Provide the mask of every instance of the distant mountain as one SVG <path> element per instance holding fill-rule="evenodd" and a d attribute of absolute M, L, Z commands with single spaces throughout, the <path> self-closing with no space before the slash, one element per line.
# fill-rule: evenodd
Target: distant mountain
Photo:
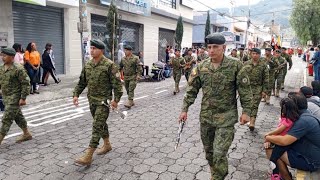
<path fill-rule="evenodd" d="M 292 6 L 292 0 L 262 0 L 257 4 L 253 5 L 252 4 L 250 8 L 251 14 L 251 22 L 255 25 L 263 25 L 261 24 L 271 25 L 272 20 L 274 19 L 275 24 L 279 24 L 281 25 L 281 29 L 285 29 L 290 27 L 289 19 L 290 17 Z M 234 8 L 234 11 L 232 16 L 248 16 L 248 6 L 240 6 Z M 215 10 L 230 15 L 230 10 L 226 8 L 220 8 Z M 274 12 L 274 17 L 273 16 L 272 12 Z"/>

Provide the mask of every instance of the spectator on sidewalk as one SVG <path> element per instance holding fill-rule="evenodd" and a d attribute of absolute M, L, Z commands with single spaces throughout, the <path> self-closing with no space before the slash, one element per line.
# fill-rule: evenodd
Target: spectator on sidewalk
<path fill-rule="evenodd" d="M 39 91 L 37 91 L 38 75 L 40 73 L 38 73 L 40 66 L 40 54 L 37 50 L 36 44 L 34 42 L 30 42 L 27 46 L 24 56 L 25 66 L 26 69 L 30 78 L 31 87 L 30 94 L 39 94 Z"/>
<path fill-rule="evenodd" d="M 144 64 L 144 60 L 143 53 L 144 52 L 140 51 L 138 56 L 139 56 L 140 61 L 142 68 L 142 75 L 141 73 L 142 77 L 147 77 L 149 74 L 149 66 L 145 65 Z M 144 73 L 145 72 L 147 73 Z"/>
<path fill-rule="evenodd" d="M 56 77 L 55 71 L 53 50 L 52 49 L 52 45 L 51 43 L 47 43 L 45 47 L 45 49 L 42 55 L 42 65 L 43 71 L 42 80 L 42 84 L 44 84 L 44 86 L 47 86 L 47 83 L 49 76 L 50 73 L 52 77 L 57 84 L 61 82 L 61 80 L 60 79 Z"/>
<path fill-rule="evenodd" d="M 24 60 L 23 55 L 24 57 L 24 51 L 21 44 L 17 43 L 15 43 L 12 47 L 14 50 L 15 48 L 16 54 L 14 58 L 14 62 L 19 64 L 24 65 Z"/>
<path fill-rule="evenodd" d="M 279 135 L 283 136 L 287 134 L 288 131 L 290 130 L 294 123 L 299 117 L 299 115 L 298 108 L 293 100 L 289 98 L 285 98 L 280 101 L 281 114 L 280 121 L 277 128 L 276 129 L 265 134 L 265 136 Z M 280 177 L 279 172 L 279 168 L 276 164 L 278 159 L 282 156 L 284 152 L 284 148 L 279 148 L 279 146 L 275 146 L 271 143 L 267 141 L 265 141 L 264 146 L 267 150 L 269 148 L 273 148 L 270 160 L 272 162 L 275 164 L 275 168 L 273 170 L 271 178 L 272 180 L 278 178 L 276 177 Z"/>
<path fill-rule="evenodd" d="M 320 119 L 320 106 L 319 108 L 320 102 L 320 98 L 317 96 L 313 96 L 313 92 L 312 88 L 305 86 L 304 86 L 300 88 L 300 93 L 301 93 L 307 98 L 308 104 L 308 109 L 312 115 L 313 115 L 319 119 Z"/>
<path fill-rule="evenodd" d="M 282 156 L 277 160 L 276 159 L 276 164 L 279 169 L 280 174 L 283 179 L 292 179 L 288 170 L 287 166 L 301 170 L 313 172 L 320 168 L 320 123 L 318 119 L 312 115 L 310 113 L 307 109 L 308 107 L 307 99 L 302 94 L 298 93 L 294 93 L 291 97 L 297 106 L 298 108 L 300 117 L 294 124 L 287 134 L 283 136 L 279 135 L 268 135 L 265 137 L 266 141 L 270 142 L 276 145 L 277 149 L 282 152 L 284 152 Z M 270 159 L 273 153 L 273 149 L 267 149 L 266 152 L 268 159 Z"/>
<path fill-rule="evenodd" d="M 320 78 L 320 52 L 319 50 L 320 46 L 319 44 L 317 48 L 316 49 L 318 50 L 314 51 L 314 52 L 313 56 L 309 56 L 312 58 L 314 73 L 315 75 L 314 80 L 318 80 L 319 82 Z"/>

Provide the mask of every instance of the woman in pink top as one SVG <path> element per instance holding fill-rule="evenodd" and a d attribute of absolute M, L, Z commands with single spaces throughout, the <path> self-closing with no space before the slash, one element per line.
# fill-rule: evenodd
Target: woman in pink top
<path fill-rule="evenodd" d="M 292 99 L 288 98 L 285 98 L 280 101 L 281 113 L 280 121 L 277 128 L 274 130 L 269 132 L 264 136 L 281 135 L 286 135 L 287 133 L 293 125 L 295 121 L 299 119 L 299 113 L 298 108 L 296 104 Z M 271 177 L 271 180 L 280 180 L 281 178 L 279 173 L 279 169 L 276 165 L 276 161 L 282 156 L 285 151 L 282 149 L 278 148 L 269 142 L 266 141 L 264 144 L 265 149 L 270 148 L 274 148 L 271 155 L 270 160 L 272 163 L 274 167 Z"/>
<path fill-rule="evenodd" d="M 11 47 L 14 48 L 17 53 L 16 54 L 14 58 L 14 62 L 19 64 L 24 65 L 24 57 L 23 59 L 24 50 L 22 49 L 22 45 L 18 43 L 16 43 Z"/>

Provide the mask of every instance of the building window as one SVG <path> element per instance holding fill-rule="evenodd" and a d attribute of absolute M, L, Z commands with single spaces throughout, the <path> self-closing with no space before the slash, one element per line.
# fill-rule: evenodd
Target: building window
<path fill-rule="evenodd" d="M 175 9 L 176 9 L 176 0 L 159 0 L 159 4 L 165 6 Z"/>

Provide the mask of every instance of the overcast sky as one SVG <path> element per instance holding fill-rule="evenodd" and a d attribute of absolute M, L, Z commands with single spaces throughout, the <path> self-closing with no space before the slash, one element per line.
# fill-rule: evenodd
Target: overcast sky
<path fill-rule="evenodd" d="M 233 1 L 235 5 L 235 6 L 239 6 L 243 5 L 247 6 L 248 4 L 248 0 L 198 0 L 194 0 L 195 9 L 193 10 L 202 10 L 200 11 L 208 10 L 208 7 L 206 7 L 198 3 L 197 1 L 199 1 L 206 5 L 211 7 L 212 8 L 227 8 L 231 6 L 231 5 L 230 1 Z M 262 0 L 250 0 L 250 5 L 255 4 Z"/>

